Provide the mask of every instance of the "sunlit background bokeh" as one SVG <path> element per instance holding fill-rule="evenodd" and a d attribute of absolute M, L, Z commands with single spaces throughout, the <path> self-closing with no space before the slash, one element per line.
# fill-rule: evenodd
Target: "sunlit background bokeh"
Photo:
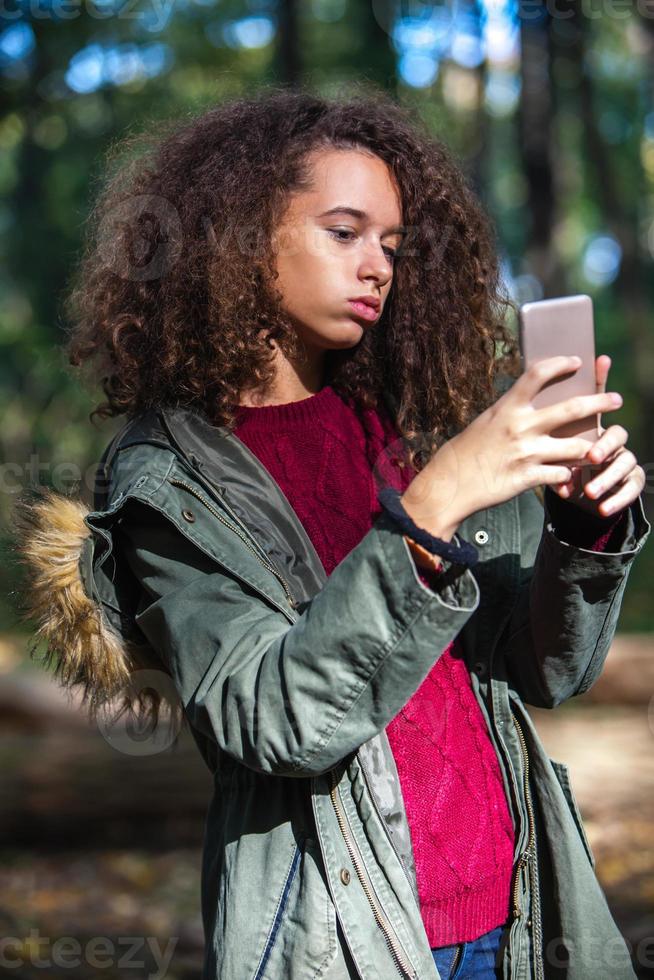
<path fill-rule="evenodd" d="M 0 826 L 6 845 L 0 864 L 0 935 L 19 937 L 21 980 L 44 976 L 29 956 L 37 941 L 31 930 L 52 937 L 126 936 L 176 937 L 168 980 L 198 978 L 200 961 L 199 848 L 209 785 L 192 743 L 147 759 L 118 753 L 59 696 L 51 678 L 27 656 L 27 629 L 18 621 L 12 592 L 21 576 L 12 554 L 11 509 L 16 496 L 36 483 L 89 496 L 78 474 L 88 472 L 120 422 L 91 426 L 87 418 L 98 399 L 65 363 L 57 346 L 63 339 L 62 294 L 79 255 L 83 231 L 109 146 L 147 121 L 194 112 L 272 81 L 304 86 L 325 95 L 361 79 L 389 91 L 401 103 L 415 106 L 434 133 L 449 144 L 493 219 L 505 283 L 517 302 L 584 292 L 594 300 L 597 351 L 613 358 L 609 386 L 622 392 L 625 405 L 610 418 L 629 430 L 629 443 L 649 477 L 643 498 L 651 521 L 654 456 L 654 5 L 643 0 L 496 0 L 436 3 L 384 0 L 175 0 L 4 0 L 0 10 L 0 517 L 5 559 L 0 570 L 0 735 L 4 788 L 0 801 Z M 601 881 L 623 932 L 632 945 L 638 977 L 654 977 L 654 948 L 642 945 L 654 932 L 654 848 L 652 831 L 654 703 L 653 605 L 654 547 L 646 547 L 631 571 L 615 643 L 597 687 L 553 712 L 532 710 L 549 752 L 569 763 Z M 103 976 L 125 979 L 153 974 L 151 957 L 142 968 L 103 968 Z M 50 974 L 86 980 L 99 974 L 83 956 L 81 963 Z"/>
<path fill-rule="evenodd" d="M 654 332 L 651 325 L 654 236 L 654 16 L 645 3 L 620 0 L 447 2 L 442 4 L 317 0 L 301 3 L 188 0 L 128 0 L 92 3 L 84 0 L 28 0 L 4 5 L 0 14 L 0 67 L 3 103 L 0 118 L 0 237 L 3 254 L 0 308 L 0 405 L 5 466 L 0 511 L 6 517 L 14 493 L 35 478 L 25 464 L 32 452 L 53 481 L 57 462 L 91 460 L 105 436 L 86 425 L 85 414 L 94 400 L 54 350 L 62 335 L 61 294 L 78 252 L 83 227 L 107 146 L 148 119 L 194 111 L 272 80 L 305 85 L 327 94 L 350 79 L 366 79 L 393 92 L 399 101 L 415 105 L 433 130 L 452 147 L 496 224 L 503 276 L 517 302 L 586 291 L 594 299 L 598 350 L 612 355 L 611 385 L 621 390 L 626 403 L 611 419 L 624 425 L 643 466 L 654 460 Z M 625 629 L 651 628 L 646 582 L 654 568 L 645 554 L 634 572 L 622 612 Z"/>

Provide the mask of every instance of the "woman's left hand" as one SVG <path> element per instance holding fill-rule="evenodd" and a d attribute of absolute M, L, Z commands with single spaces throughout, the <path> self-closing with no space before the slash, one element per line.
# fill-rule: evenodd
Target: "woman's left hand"
<path fill-rule="evenodd" d="M 571 481 L 550 487 L 557 495 L 596 516 L 608 517 L 630 505 L 641 493 L 646 481 L 645 473 L 633 453 L 624 447 L 628 437 L 628 431 L 620 425 L 612 425 L 606 430 L 600 425 L 600 436 L 587 452 L 588 464 L 571 467 L 573 475 Z M 606 392 L 606 383 L 611 363 L 609 355 L 599 355 L 595 361 L 597 393 Z"/>

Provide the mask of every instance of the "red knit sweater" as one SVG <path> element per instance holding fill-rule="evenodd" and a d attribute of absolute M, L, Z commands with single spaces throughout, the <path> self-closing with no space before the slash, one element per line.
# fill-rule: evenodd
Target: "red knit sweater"
<path fill-rule="evenodd" d="M 515 848 L 514 826 L 496 753 L 471 685 L 469 673 L 456 638 L 442 653 L 434 649 L 435 664 L 421 685 L 386 729 L 396 763 L 413 844 L 421 912 L 431 947 L 473 940 L 506 921 L 510 910 L 510 890 Z M 369 530 L 381 510 L 376 492 L 388 484 L 403 490 L 415 474 L 393 465 L 401 447 L 400 436 L 383 408 L 356 413 L 328 384 L 316 394 L 295 402 L 257 407 L 239 406 L 235 434 L 253 451 L 280 486 L 308 533 L 328 575 Z M 592 532 L 599 527 L 613 526 L 616 521 L 584 523 L 575 507 L 573 534 L 586 536 L 586 546 L 601 550 L 609 534 L 595 542 Z M 572 506 L 561 501 L 563 518 Z M 428 585 L 429 576 L 420 577 Z"/>

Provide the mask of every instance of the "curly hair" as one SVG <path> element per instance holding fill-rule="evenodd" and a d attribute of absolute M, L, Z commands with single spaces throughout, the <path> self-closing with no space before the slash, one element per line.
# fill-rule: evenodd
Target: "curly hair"
<path fill-rule="evenodd" d="M 199 411 L 213 424 L 232 428 L 241 390 L 255 388 L 264 392 L 275 376 L 271 338 L 289 357 L 302 358 L 303 347 L 274 290 L 275 258 L 269 243 L 291 194 L 310 185 L 309 153 L 322 148 L 362 149 L 385 161 L 399 188 L 407 238 L 397 253 L 391 290 L 379 322 L 352 348 L 325 351 L 326 379 L 341 396 L 360 408 L 374 407 L 385 389 L 396 407 L 395 422 L 405 439 L 427 438 L 427 450 L 494 402 L 496 375 L 517 375 L 517 341 L 505 321 L 506 308 L 516 309 L 501 281 L 493 226 L 450 150 L 430 134 L 416 114 L 379 90 L 330 99 L 277 85 L 181 119 L 157 122 L 110 147 L 101 189 L 89 218 L 86 244 L 64 304 L 72 327 L 64 350 L 72 366 L 88 366 L 107 397 L 89 416 L 133 415 L 153 406 L 182 406 Z"/>

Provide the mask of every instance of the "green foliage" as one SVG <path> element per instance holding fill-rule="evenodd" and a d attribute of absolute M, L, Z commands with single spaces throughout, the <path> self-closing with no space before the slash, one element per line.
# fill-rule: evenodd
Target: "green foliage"
<path fill-rule="evenodd" d="M 496 222 L 499 246 L 512 276 L 539 275 L 547 265 L 532 241 L 534 207 L 516 124 L 520 107 L 499 111 L 483 95 L 492 70 L 503 85 L 516 80 L 520 62 L 467 68 L 444 59 L 434 82 L 421 89 L 410 87 L 401 76 L 389 29 L 376 16 L 385 5 L 319 0 L 299 7 L 296 39 L 282 46 L 279 31 L 257 48 L 228 43 L 230 24 L 249 13 L 238 0 L 189 0 L 185 4 L 130 7 L 134 16 L 109 15 L 112 8 L 78 4 L 69 18 L 39 16 L 31 21 L 36 43 L 23 68 L 5 77 L 0 119 L 0 245 L 3 260 L 0 276 L 0 416 L 3 420 L 0 509 L 6 551 L 11 551 L 11 510 L 16 494 L 38 481 L 89 498 L 89 472 L 119 422 L 92 425 L 87 417 L 102 393 L 88 390 L 60 353 L 66 327 L 60 302 L 79 254 L 84 226 L 109 146 L 147 120 L 184 115 L 292 74 L 284 51 L 296 50 L 300 83 L 328 94 L 354 79 L 391 89 L 400 101 L 415 106 L 426 123 L 458 153 Z M 556 274 L 546 286 L 560 293 L 591 292 L 595 301 L 598 353 L 608 353 L 614 359 L 609 384 L 624 393 L 624 407 L 610 418 L 630 430 L 630 446 L 639 458 L 651 451 L 647 361 L 652 362 L 650 315 L 652 300 L 651 250 L 654 239 L 654 149 L 651 101 L 651 66 L 643 26 L 634 10 L 628 19 L 607 17 L 583 21 L 588 57 L 574 59 L 574 47 L 560 22 L 553 26 L 557 52 L 551 70 L 554 195 L 556 203 L 547 250 Z M 162 69 L 144 77 L 105 82 L 86 91 L 73 91 L 65 81 L 72 61 L 93 44 L 105 49 L 105 71 L 120 45 L 161 46 Z M 588 237 L 609 231 L 630 249 L 628 273 L 601 287 L 584 278 L 584 255 Z M 621 629 L 644 630 L 654 625 L 649 586 L 654 570 L 654 548 L 648 547 L 634 566 L 623 605 Z M 0 626 L 13 622 L 9 594 L 18 571 L 5 561 L 0 582 Z M 595 113 L 599 143 L 593 148 L 588 140 L 588 112 Z M 584 77 L 591 88 L 589 103 L 580 102 Z"/>

